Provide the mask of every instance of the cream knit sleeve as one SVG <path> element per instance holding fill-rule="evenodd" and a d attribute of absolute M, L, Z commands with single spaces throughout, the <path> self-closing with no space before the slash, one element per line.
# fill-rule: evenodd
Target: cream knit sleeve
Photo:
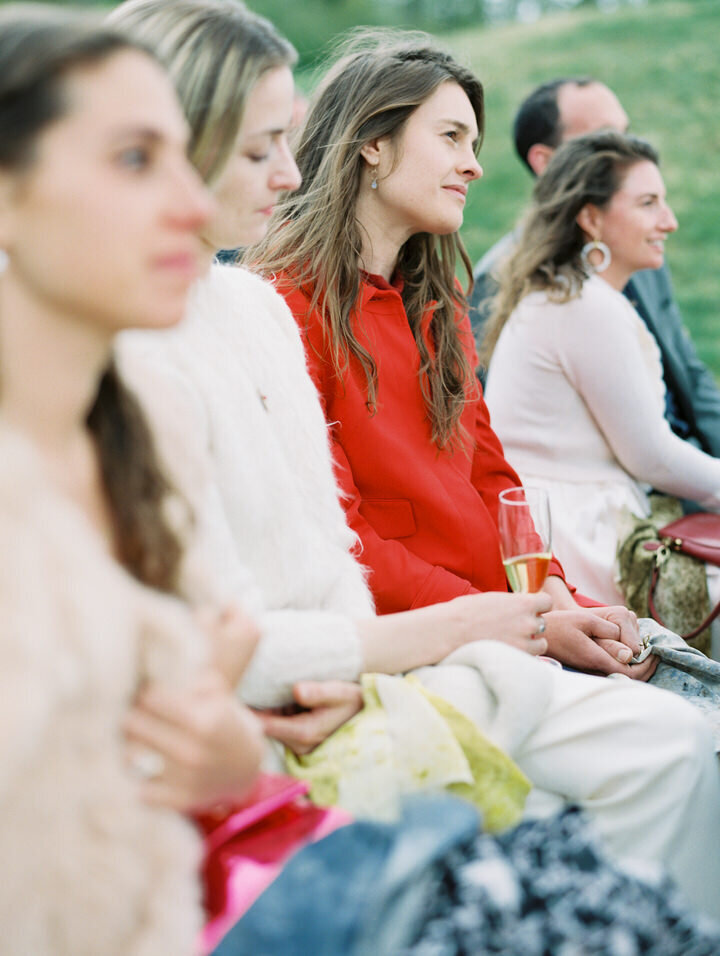
<path fill-rule="evenodd" d="M 633 478 L 665 492 L 694 500 L 707 509 L 720 512 L 720 461 L 702 452 L 673 433 L 664 416 L 663 393 L 659 355 L 649 332 L 624 297 L 610 289 L 600 289 L 600 294 L 587 295 L 569 304 L 558 338 L 558 352 L 567 377 L 582 398 L 617 459 Z"/>

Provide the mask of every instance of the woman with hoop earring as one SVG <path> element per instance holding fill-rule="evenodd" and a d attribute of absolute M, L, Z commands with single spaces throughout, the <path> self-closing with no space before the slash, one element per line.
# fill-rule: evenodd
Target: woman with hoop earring
<path fill-rule="evenodd" d="M 525 483 L 544 486 L 550 494 L 554 543 L 569 577 L 582 590 L 612 604 L 624 600 L 616 581 L 615 554 L 629 516 L 648 517 L 650 488 L 694 502 L 705 511 L 720 512 L 720 462 L 673 432 L 664 417 L 666 398 L 660 350 L 635 310 L 620 291 L 637 270 L 657 268 L 663 264 L 665 240 L 678 226 L 667 200 L 656 151 L 642 139 L 604 130 L 572 140 L 559 149 L 536 186 L 519 245 L 505 266 L 494 308 L 484 359 L 490 359 L 486 395 L 494 426 L 510 460 Z"/>

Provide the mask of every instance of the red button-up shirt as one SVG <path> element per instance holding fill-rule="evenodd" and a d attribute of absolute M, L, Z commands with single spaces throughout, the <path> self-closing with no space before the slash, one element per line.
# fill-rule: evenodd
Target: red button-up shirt
<path fill-rule="evenodd" d="M 310 372 L 319 391 L 330 428 L 335 463 L 349 522 L 359 537 L 363 549 L 358 557 L 370 570 L 369 582 L 380 614 L 440 603 L 464 594 L 488 590 L 507 591 L 507 583 L 501 558 L 497 525 L 499 491 L 521 483 L 504 456 L 501 444 L 490 425 L 488 410 L 480 392 L 467 403 L 462 416 L 466 437 L 461 448 L 441 449 L 432 441 L 431 426 L 419 382 L 420 355 L 401 298 L 399 282 L 392 286 L 377 276 L 362 282 L 355 333 L 377 363 L 378 382 L 375 412 L 368 410 L 366 375 L 354 357 L 340 380 L 335 373 L 329 343 L 323 332 L 323 320 L 317 311 L 308 312 L 309 297 L 283 276 L 277 284 L 295 317 L 305 341 Z M 460 319 L 460 331 L 473 367 L 477 362 L 468 318 Z M 422 320 L 423 333 L 427 334 L 433 309 L 430 305 Z M 564 576 L 558 563 L 553 561 L 549 573 Z"/>

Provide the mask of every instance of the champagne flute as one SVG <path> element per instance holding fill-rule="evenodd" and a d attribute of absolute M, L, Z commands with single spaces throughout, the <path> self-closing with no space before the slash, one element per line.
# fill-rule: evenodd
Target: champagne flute
<path fill-rule="evenodd" d="M 540 591 L 546 579 L 551 558 L 551 526 L 548 496 L 544 489 L 532 487 L 516 487 L 502 491 L 499 496 L 499 509 L 498 520 L 502 558 L 509 584 L 514 592 L 534 593 Z"/>

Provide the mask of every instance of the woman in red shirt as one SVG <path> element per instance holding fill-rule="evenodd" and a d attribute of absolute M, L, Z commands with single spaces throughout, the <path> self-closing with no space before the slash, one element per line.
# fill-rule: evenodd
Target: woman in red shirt
<path fill-rule="evenodd" d="M 385 613 L 446 601 L 463 594 L 507 588 L 496 529 L 498 492 L 520 483 L 493 431 L 474 371 L 476 358 L 464 296 L 454 275 L 458 255 L 470 274 L 470 264 L 459 237 L 468 186 L 483 175 L 476 157 L 483 129 L 483 90 L 479 80 L 445 53 L 414 38 L 390 41 L 373 36 L 370 43 L 356 40 L 319 87 L 298 145 L 297 158 L 303 185 L 279 205 L 270 234 L 251 256 L 268 273 L 274 273 L 305 338 L 309 364 L 331 426 L 335 457 L 350 525 L 358 533 L 378 610 Z M 556 609 L 545 617 L 550 653 L 572 666 L 601 673 L 620 672 L 647 680 L 655 662 L 629 668 L 626 663 L 639 646 L 634 618 L 623 608 L 579 608 L 567 587 L 560 565 L 554 560 L 546 586 Z"/>

